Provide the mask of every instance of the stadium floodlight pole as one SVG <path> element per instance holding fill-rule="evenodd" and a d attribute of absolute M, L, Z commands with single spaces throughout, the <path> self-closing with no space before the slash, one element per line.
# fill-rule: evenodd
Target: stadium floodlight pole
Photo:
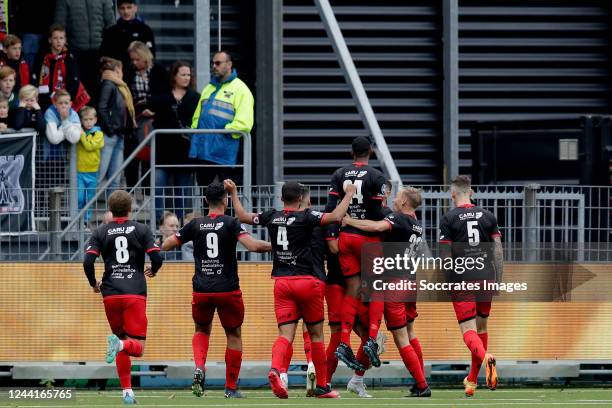
<path fill-rule="evenodd" d="M 332 42 L 333 48 L 338 58 L 346 80 L 349 86 L 352 96 L 355 101 L 362 120 L 374 139 L 374 150 L 382 168 L 392 181 L 401 186 L 401 179 L 394 161 L 391 155 L 361 80 L 347 46 L 346 42 L 340 29 L 337 20 L 330 4 L 328 0 L 314 0 L 328 36 Z"/>

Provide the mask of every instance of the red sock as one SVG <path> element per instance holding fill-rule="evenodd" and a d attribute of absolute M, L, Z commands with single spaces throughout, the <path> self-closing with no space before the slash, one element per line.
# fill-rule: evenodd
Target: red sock
<path fill-rule="evenodd" d="M 346 344 L 350 346 L 350 336 L 352 331 L 355 318 L 360 302 L 359 300 L 353 297 L 345 295 L 341 310 L 341 342 Z"/>
<path fill-rule="evenodd" d="M 287 350 L 290 344 L 289 340 L 282 336 L 278 336 L 272 348 L 272 359 L 271 368 L 276 370 L 280 373 L 281 368 L 283 367 Z"/>
<path fill-rule="evenodd" d="M 304 349 L 305 354 L 307 362 L 309 363 L 313 361 L 312 357 L 311 342 L 310 336 L 308 332 L 309 331 L 303 331 Z"/>
<path fill-rule="evenodd" d="M 330 341 L 327 348 L 326 352 L 327 360 L 327 378 L 326 382 L 331 384 L 331 380 L 336 369 L 338 364 L 338 360 L 334 353 L 340 342 L 340 338 L 341 336 L 340 332 L 331 333 Z"/>
<path fill-rule="evenodd" d="M 126 339 L 128 340 L 123 340 L 123 351 L 125 351 L 129 356 L 140 357 L 142 356 L 143 352 L 143 347 L 141 343 L 137 340 L 133 339 Z"/>
<path fill-rule="evenodd" d="M 287 372 L 292 358 L 293 352 L 293 345 L 290 343 L 288 346 L 286 351 L 284 360 L 283 365 L 279 371 L 279 373 L 285 373 Z"/>
<path fill-rule="evenodd" d="M 399 350 L 402 359 L 406 367 L 416 381 L 416 384 L 419 389 L 427 388 L 427 383 L 425 379 L 424 373 L 421 367 L 421 364 L 415 351 L 411 345 L 406 345 L 405 347 Z"/>
<path fill-rule="evenodd" d="M 242 351 L 226 348 L 225 356 L 226 368 L 226 388 L 234 390 L 236 389 L 236 383 L 240 372 L 242 360 Z"/>
<path fill-rule="evenodd" d="M 195 333 L 192 339 L 192 344 L 195 366 L 200 369 L 204 370 L 209 346 L 209 336 L 202 332 L 195 332 Z"/>
<path fill-rule="evenodd" d="M 485 349 L 485 351 L 488 350 L 488 333 L 486 332 L 482 333 L 478 333 L 479 338 L 480 338 Z"/>
<path fill-rule="evenodd" d="M 468 380 L 472 382 L 476 383 L 479 371 L 485 356 L 485 350 L 481 340 L 477 334 L 475 330 L 470 330 L 463 334 L 464 341 L 467 346 L 470 350 L 472 354 L 472 363 L 470 371 L 468 375 Z"/>
<path fill-rule="evenodd" d="M 358 350 L 356 356 L 357 361 L 361 363 L 363 367 L 368 368 L 370 364 L 369 358 L 368 358 L 363 349 L 364 342 L 362 338 L 362 341 Z M 365 374 L 365 371 L 360 370 L 355 372 L 357 375 L 362 376 Z"/>
<path fill-rule="evenodd" d="M 314 364 L 316 373 L 316 380 L 317 386 L 326 387 L 327 376 L 326 361 L 326 357 L 325 346 L 323 342 L 312 342 L 312 360 Z"/>
<path fill-rule="evenodd" d="M 425 372 L 424 367 L 424 362 L 422 350 L 420 343 L 418 339 L 419 338 L 415 338 L 409 341 L 416 354 L 418 358 L 421 365 L 422 371 Z"/>
<path fill-rule="evenodd" d="M 128 354 L 124 349 L 120 352 L 116 354 L 116 363 L 117 371 L 120 383 L 122 389 L 126 389 L 131 388 L 131 360 Z"/>
<path fill-rule="evenodd" d="M 384 310 L 384 302 L 380 301 L 374 301 L 369 303 L 369 337 L 376 339 L 379 331 Z"/>

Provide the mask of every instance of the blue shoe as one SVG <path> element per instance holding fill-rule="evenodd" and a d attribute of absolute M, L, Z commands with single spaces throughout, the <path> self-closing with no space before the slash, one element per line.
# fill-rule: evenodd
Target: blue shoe
<path fill-rule="evenodd" d="M 132 394 L 127 394 L 123 396 L 123 403 L 126 405 L 132 405 L 136 404 L 136 400 L 134 395 Z"/>
<path fill-rule="evenodd" d="M 107 337 L 107 345 L 106 358 L 106 362 L 110 364 L 114 361 L 117 354 L 120 351 L 121 341 L 117 336 L 113 334 Z"/>

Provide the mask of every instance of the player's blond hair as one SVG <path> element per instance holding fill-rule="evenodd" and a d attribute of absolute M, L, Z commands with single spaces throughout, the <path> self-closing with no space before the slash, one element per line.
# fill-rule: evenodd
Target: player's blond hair
<path fill-rule="evenodd" d="M 462 195 L 469 194 L 471 190 L 471 180 L 469 176 L 465 175 L 458 175 L 452 180 L 451 187 L 451 192 Z"/>
<path fill-rule="evenodd" d="M 109 197 L 108 202 L 108 206 L 114 217 L 126 217 L 131 210 L 132 206 L 132 199 L 131 195 L 127 192 L 123 190 L 115 190 Z"/>
<path fill-rule="evenodd" d="M 411 186 L 407 186 L 400 189 L 399 194 L 401 194 L 403 198 L 407 200 L 412 209 L 417 209 L 421 205 L 422 201 L 422 190 Z"/>

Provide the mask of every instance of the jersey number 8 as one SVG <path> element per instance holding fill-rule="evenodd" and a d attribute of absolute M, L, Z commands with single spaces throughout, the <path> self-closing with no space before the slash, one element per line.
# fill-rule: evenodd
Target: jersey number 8
<path fill-rule="evenodd" d="M 115 238 L 116 257 L 116 261 L 121 264 L 127 263 L 129 260 L 128 241 L 125 236 L 119 236 Z"/>

